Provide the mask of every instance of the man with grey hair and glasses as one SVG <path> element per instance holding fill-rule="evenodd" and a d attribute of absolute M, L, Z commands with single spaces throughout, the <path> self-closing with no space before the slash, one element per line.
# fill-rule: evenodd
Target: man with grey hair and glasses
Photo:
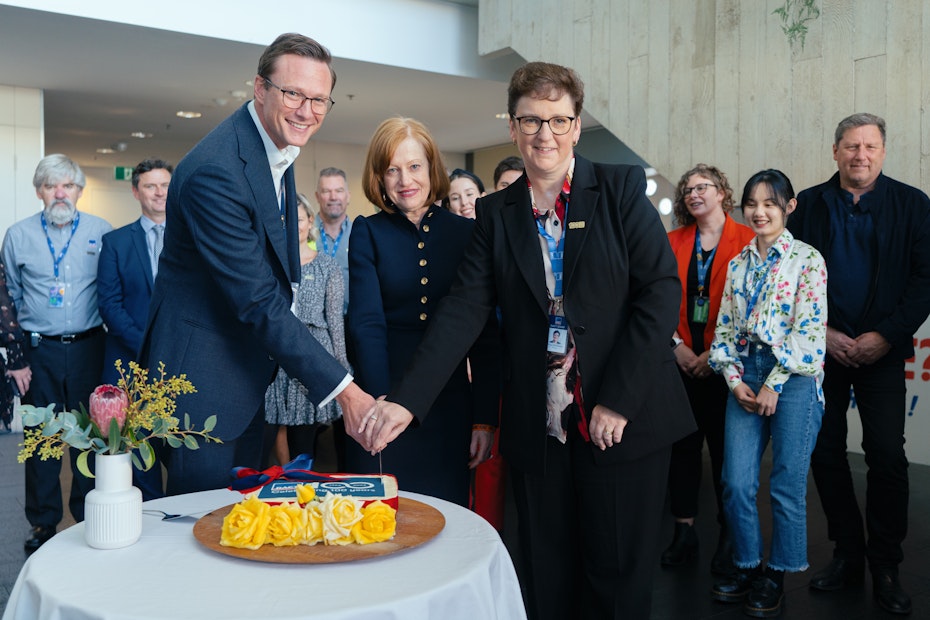
<path fill-rule="evenodd" d="M 28 339 L 32 380 L 21 400 L 25 405 L 44 406 L 52 403 L 69 410 L 88 405 L 90 395 L 99 383 L 102 369 L 105 335 L 97 304 L 97 267 L 103 236 L 113 228 L 104 219 L 76 210 L 86 182 L 80 166 L 63 154 L 53 154 L 40 160 L 33 181 L 37 196 L 43 203 L 43 210 L 18 222 L 8 229 L 3 242 L 2 251 L 10 295 L 16 307 L 20 324 Z M 61 464 L 59 460 L 34 457 L 25 462 L 25 514 L 33 530 L 23 545 L 27 553 L 33 552 L 54 535 L 63 513 L 60 479 Z M 76 522 L 84 519 L 84 495 L 93 487 L 93 482 L 81 474 L 75 464 L 78 451 L 70 449 L 73 476 L 68 507 Z"/>
<path fill-rule="evenodd" d="M 885 611 L 900 614 L 911 613 L 911 599 L 899 583 L 898 567 L 903 558 L 902 543 L 906 535 L 909 485 L 904 440 L 906 412 L 905 360 L 914 356 L 913 336 L 930 312 L 930 200 L 923 191 L 883 175 L 886 133 L 885 120 L 873 114 L 861 113 L 844 118 L 836 128 L 832 151 L 838 170 L 830 180 L 799 193 L 797 209 L 787 224 L 795 237 L 816 247 L 825 258 L 828 270 L 828 305 L 827 354 L 823 389 L 826 403 L 822 426 L 810 464 L 828 523 L 828 536 L 836 544 L 831 564 L 812 576 L 810 588 L 830 592 L 861 583 L 867 559 L 876 599 Z M 847 415 L 852 387 L 863 430 L 863 447 L 868 468 L 864 524 L 856 498 L 847 456 Z"/>

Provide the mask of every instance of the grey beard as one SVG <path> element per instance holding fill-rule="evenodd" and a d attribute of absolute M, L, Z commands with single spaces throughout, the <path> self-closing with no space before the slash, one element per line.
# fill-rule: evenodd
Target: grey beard
<path fill-rule="evenodd" d="M 76 211 L 76 207 L 69 201 L 60 201 L 53 204 L 45 209 L 45 216 L 47 221 L 52 224 L 58 226 L 62 226 L 73 221 Z"/>

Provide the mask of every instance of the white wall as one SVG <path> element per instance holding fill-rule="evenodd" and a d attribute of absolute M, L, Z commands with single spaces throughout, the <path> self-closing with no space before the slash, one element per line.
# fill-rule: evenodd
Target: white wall
<path fill-rule="evenodd" d="M 44 156 L 44 141 L 43 94 L 41 90 L 0 85 L 0 239 L 10 225 L 34 212 L 29 205 L 35 204 L 35 192 L 31 182 L 36 163 Z"/>

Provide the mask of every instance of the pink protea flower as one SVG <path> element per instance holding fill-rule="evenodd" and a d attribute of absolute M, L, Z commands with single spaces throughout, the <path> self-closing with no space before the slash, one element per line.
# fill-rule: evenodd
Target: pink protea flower
<path fill-rule="evenodd" d="M 91 418 L 105 436 L 108 432 L 111 419 L 116 419 L 121 430 L 126 420 L 126 410 L 128 406 L 128 398 L 124 391 L 114 385 L 99 385 L 90 396 L 89 405 L 89 413 Z"/>

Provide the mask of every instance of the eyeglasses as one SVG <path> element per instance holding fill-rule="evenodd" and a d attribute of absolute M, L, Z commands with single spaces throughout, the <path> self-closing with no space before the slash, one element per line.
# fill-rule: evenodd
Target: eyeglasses
<path fill-rule="evenodd" d="M 694 191 L 700 196 L 704 195 L 708 187 L 718 187 L 714 184 L 708 183 L 703 183 L 690 187 L 684 188 L 683 192 L 683 196 L 687 197 Z"/>
<path fill-rule="evenodd" d="M 313 97 L 308 97 L 299 92 L 278 86 L 266 77 L 262 76 L 262 79 L 268 84 L 282 92 L 284 104 L 291 109 L 298 109 L 302 107 L 305 101 L 309 101 L 312 111 L 317 114 L 323 115 L 329 112 L 336 102 L 330 97 L 325 98 Z"/>
<path fill-rule="evenodd" d="M 568 116 L 556 116 L 549 119 L 543 119 L 533 116 L 524 116 L 522 117 L 512 117 L 517 123 L 522 133 L 528 135 L 535 135 L 540 131 L 543 124 L 547 124 L 552 134 L 557 135 L 563 135 L 569 132 L 576 117 Z"/>

